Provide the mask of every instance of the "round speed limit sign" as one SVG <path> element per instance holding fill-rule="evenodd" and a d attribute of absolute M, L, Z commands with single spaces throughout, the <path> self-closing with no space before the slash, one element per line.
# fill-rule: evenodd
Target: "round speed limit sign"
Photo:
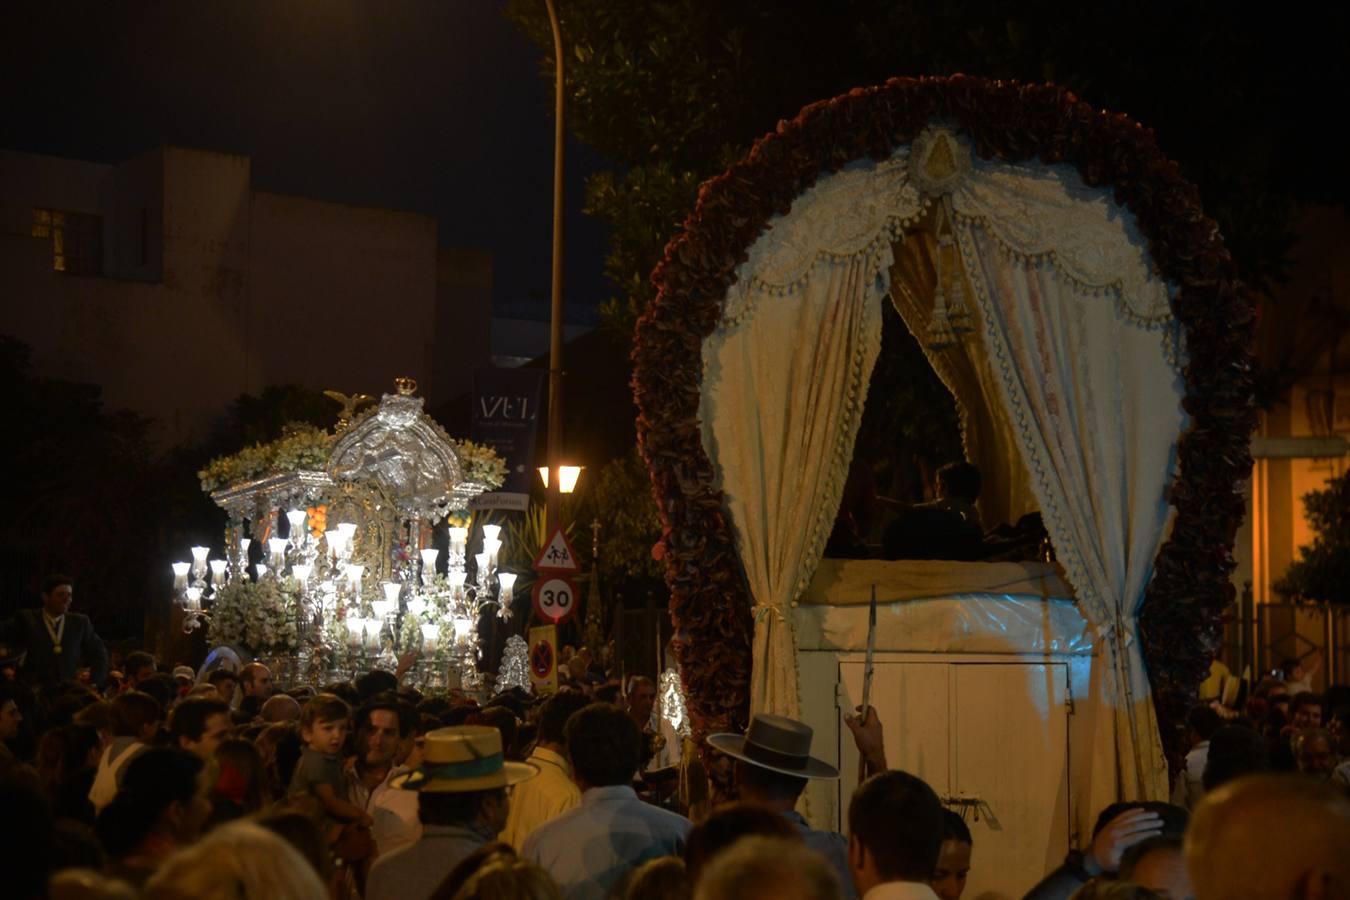
<path fill-rule="evenodd" d="M 535 612 L 543 621 L 554 624 L 561 623 L 571 616 L 576 605 L 577 597 L 575 586 L 569 579 L 556 575 L 543 575 L 535 583 L 532 593 L 533 607 Z"/>

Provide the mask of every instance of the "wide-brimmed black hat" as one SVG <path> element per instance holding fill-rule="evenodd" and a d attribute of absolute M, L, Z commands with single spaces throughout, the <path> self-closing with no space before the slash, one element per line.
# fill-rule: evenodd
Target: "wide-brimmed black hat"
<path fill-rule="evenodd" d="M 706 741 L 714 748 L 733 757 L 759 767 L 787 775 L 811 779 L 838 779 L 838 769 L 810 755 L 813 730 L 803 723 L 784 717 L 767 714 L 755 714 L 752 718 L 747 732 L 743 735 L 724 733 L 710 735 Z"/>

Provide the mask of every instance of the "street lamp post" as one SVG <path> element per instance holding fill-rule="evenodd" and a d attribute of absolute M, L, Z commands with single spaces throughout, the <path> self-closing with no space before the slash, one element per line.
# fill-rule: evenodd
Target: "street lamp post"
<path fill-rule="evenodd" d="M 561 495 L 561 479 L 559 475 L 562 452 L 562 430 L 563 274 L 564 223 L 563 218 L 564 149 L 565 141 L 564 112 L 564 95 L 565 89 L 562 38 L 555 0 L 545 0 L 550 20 L 555 49 L 555 131 L 550 342 L 548 392 L 549 414 L 548 424 L 547 463 L 554 477 L 548 479 L 546 508 L 549 533 L 560 525 Z"/>

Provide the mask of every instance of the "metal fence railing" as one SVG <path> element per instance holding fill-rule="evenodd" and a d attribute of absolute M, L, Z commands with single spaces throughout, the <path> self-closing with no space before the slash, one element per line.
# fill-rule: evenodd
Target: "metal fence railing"
<path fill-rule="evenodd" d="M 1225 621 L 1225 639 L 1221 659 L 1235 675 L 1250 667 L 1255 679 L 1276 669 L 1284 659 L 1302 658 L 1315 651 L 1321 651 L 1323 664 L 1313 681 L 1314 689 L 1321 691 L 1332 684 L 1343 684 L 1350 680 L 1350 607 L 1327 603 L 1254 603 L 1249 585 L 1230 609 Z"/>

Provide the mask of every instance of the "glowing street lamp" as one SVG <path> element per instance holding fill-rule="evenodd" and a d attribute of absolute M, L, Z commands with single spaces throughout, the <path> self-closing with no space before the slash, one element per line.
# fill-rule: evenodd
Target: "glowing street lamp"
<path fill-rule="evenodd" d="M 563 494 L 568 494 L 574 491 L 580 473 L 584 467 L 576 466 L 561 465 L 557 467 L 560 471 L 558 491 Z M 549 488 L 550 480 L 549 467 L 539 467 L 538 471 L 545 488 Z"/>

